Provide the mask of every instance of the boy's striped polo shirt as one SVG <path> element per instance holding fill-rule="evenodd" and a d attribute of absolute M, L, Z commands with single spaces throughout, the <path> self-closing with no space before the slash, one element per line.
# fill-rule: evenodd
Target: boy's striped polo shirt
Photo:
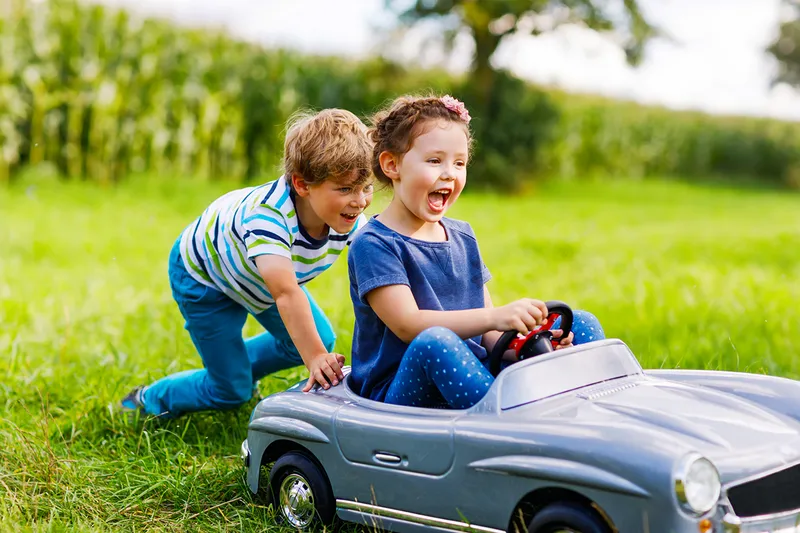
<path fill-rule="evenodd" d="M 282 177 L 264 185 L 231 191 L 214 201 L 202 214 L 183 231 L 180 244 L 181 254 L 188 272 L 199 282 L 220 290 L 253 313 L 260 313 L 273 305 L 274 301 L 256 268 L 255 256 L 266 254 L 280 255 L 292 260 L 298 283 L 306 283 L 330 267 L 349 243 L 352 237 L 366 222 L 365 216 L 360 214 L 351 233 L 341 234 L 331 229 L 326 239 L 314 239 L 299 224 L 290 187 L 286 180 Z"/>

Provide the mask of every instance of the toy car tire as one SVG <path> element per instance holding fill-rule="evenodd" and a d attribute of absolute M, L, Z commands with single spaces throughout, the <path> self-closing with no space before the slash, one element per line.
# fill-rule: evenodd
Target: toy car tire
<path fill-rule="evenodd" d="M 336 504 L 328 478 L 316 462 L 301 452 L 288 452 L 280 457 L 274 464 L 270 472 L 269 483 L 271 495 L 270 499 L 280 521 L 296 529 L 308 531 L 320 525 L 332 525 L 336 516 Z"/>
<path fill-rule="evenodd" d="M 591 509 L 584 505 L 571 502 L 561 502 L 548 505 L 538 512 L 528 524 L 527 533 L 556 533 L 564 532 L 587 533 L 609 533 L 609 529 L 600 517 Z"/>

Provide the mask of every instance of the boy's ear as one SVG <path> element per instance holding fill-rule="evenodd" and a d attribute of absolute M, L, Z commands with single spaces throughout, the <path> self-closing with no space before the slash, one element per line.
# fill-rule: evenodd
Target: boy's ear
<path fill-rule="evenodd" d="M 296 174 L 292 174 L 291 179 L 292 186 L 297 194 L 301 197 L 306 197 L 309 193 L 309 186 L 302 177 Z"/>
<path fill-rule="evenodd" d="M 392 153 L 384 150 L 379 156 L 379 163 L 384 174 L 393 181 L 399 179 L 398 164 L 398 158 Z"/>

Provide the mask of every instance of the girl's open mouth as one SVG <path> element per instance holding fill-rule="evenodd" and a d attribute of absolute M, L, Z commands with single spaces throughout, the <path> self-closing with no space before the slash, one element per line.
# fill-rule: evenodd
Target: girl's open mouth
<path fill-rule="evenodd" d="M 428 194 L 428 203 L 431 210 L 435 212 L 440 212 L 444 211 L 448 199 L 452 191 L 449 189 L 439 189 Z"/>
<path fill-rule="evenodd" d="M 340 213 L 341 216 L 350 223 L 354 223 L 358 217 L 359 213 L 352 214 L 344 213 Z"/>

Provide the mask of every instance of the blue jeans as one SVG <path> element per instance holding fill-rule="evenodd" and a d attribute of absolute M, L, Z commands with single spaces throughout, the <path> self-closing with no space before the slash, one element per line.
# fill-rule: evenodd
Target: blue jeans
<path fill-rule="evenodd" d="M 426 407 L 438 407 L 446 404 L 453 408 L 460 409 L 471 407 L 485 395 L 494 380 L 485 363 L 478 359 L 462 339 L 450 330 L 442 327 L 431 327 L 422 332 L 409 344 L 385 397 L 385 403 Z M 603 329 L 596 317 L 585 311 L 574 311 L 573 329 L 573 344 L 577 345 L 605 338 Z M 560 318 L 554 324 L 554 329 L 558 329 Z"/>
<path fill-rule="evenodd" d="M 254 317 L 268 331 L 246 340 L 242 338 L 242 330 L 248 316 L 247 310 L 220 291 L 199 283 L 186 271 L 177 241 L 171 251 L 169 262 L 169 275 L 173 296 L 185 320 L 185 326 L 206 368 L 179 372 L 156 381 L 145 390 L 142 398 L 146 413 L 172 417 L 186 412 L 234 408 L 250 400 L 255 382 L 268 374 L 304 364 L 283 323 L 276 304 Z M 331 323 L 304 287 L 311 308 L 316 327 L 326 349 L 333 350 L 335 337 Z"/>

